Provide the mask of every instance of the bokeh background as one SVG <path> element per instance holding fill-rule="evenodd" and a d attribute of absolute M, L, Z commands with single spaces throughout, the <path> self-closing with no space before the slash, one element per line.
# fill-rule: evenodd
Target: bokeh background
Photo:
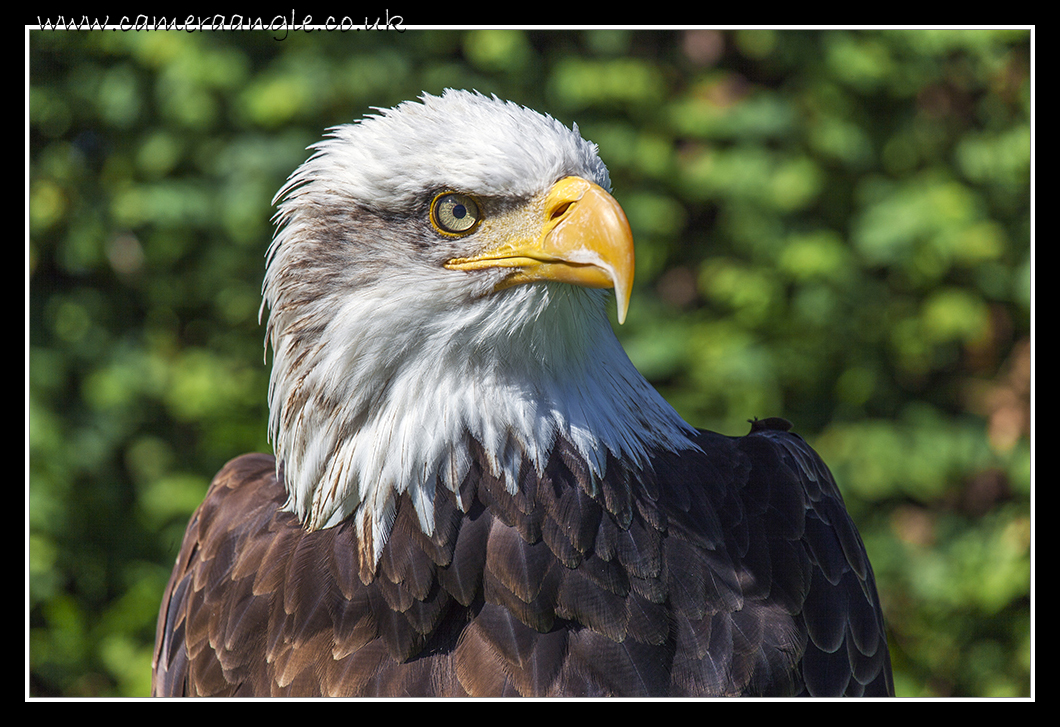
<path fill-rule="evenodd" d="M 691 423 L 730 434 L 744 434 L 750 417 L 784 416 L 819 450 L 834 470 L 876 568 L 900 696 L 1027 696 L 1031 688 L 1030 236 L 1031 34 L 1028 30 L 824 30 L 482 31 L 291 32 L 281 41 L 271 32 L 30 32 L 29 37 L 29 498 L 29 694 L 40 696 L 146 696 L 157 609 L 187 519 L 223 462 L 245 451 L 266 451 L 267 375 L 258 306 L 274 193 L 326 127 L 446 86 L 475 88 L 548 112 L 599 144 L 638 241 L 637 277 L 629 318 L 619 333 L 635 363 Z"/>

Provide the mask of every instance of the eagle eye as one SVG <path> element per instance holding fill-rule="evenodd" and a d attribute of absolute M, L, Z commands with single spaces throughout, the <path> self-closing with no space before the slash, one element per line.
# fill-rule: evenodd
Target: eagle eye
<path fill-rule="evenodd" d="M 448 235 L 464 235 L 470 233 L 482 219 L 482 214 L 476 200 L 469 195 L 453 192 L 445 192 L 436 196 L 431 204 L 430 217 L 433 226 L 442 233 Z"/>

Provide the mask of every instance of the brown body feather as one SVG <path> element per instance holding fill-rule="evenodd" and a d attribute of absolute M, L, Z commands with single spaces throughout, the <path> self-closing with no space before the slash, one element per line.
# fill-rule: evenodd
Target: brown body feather
<path fill-rule="evenodd" d="M 440 487 L 435 497 L 433 536 L 423 534 L 407 496 L 401 496 L 392 532 L 374 569 L 361 568 L 352 522 L 309 533 L 282 506 L 288 496 L 270 455 L 247 455 L 232 461 L 219 473 L 189 525 L 159 617 L 153 689 L 157 696 L 566 696 L 891 695 L 893 686 L 883 623 L 871 566 L 829 471 L 803 440 L 765 421 L 741 439 L 702 432 L 697 442 L 703 452 L 663 453 L 652 459 L 650 472 L 628 470 L 612 457 L 604 481 L 593 483 L 583 462 L 561 440 L 540 477 L 529 465 L 515 496 L 475 462 L 457 497 Z"/>

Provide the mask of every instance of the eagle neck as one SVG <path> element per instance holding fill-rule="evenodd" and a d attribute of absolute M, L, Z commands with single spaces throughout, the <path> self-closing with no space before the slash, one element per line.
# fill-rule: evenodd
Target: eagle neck
<path fill-rule="evenodd" d="M 652 451 L 688 448 L 693 431 L 635 369 L 616 338 L 605 313 L 603 292 L 558 284 L 521 287 L 472 300 L 459 308 L 416 315 L 396 301 L 357 295 L 357 311 L 340 306 L 310 341 L 303 331 L 272 330 L 275 359 L 270 394 L 272 436 L 288 492 L 288 508 L 311 530 L 331 527 L 353 517 L 367 560 L 377 560 L 394 520 L 397 497 L 408 494 L 422 530 L 430 536 L 434 527 L 434 501 L 439 487 L 455 494 L 459 508 L 467 509 L 465 479 L 480 468 L 514 494 L 526 474 L 542 475 L 557 445 L 583 459 L 591 482 L 607 477 L 609 460 L 634 471 L 650 467 Z M 430 321 L 429 325 L 398 327 L 394 320 Z"/>

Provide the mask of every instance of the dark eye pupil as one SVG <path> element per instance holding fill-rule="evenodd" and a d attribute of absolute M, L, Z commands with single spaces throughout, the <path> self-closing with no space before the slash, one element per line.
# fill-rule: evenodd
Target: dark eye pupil
<path fill-rule="evenodd" d="M 462 204 L 456 204 L 452 209 L 452 215 L 458 219 L 462 219 L 467 213 L 466 207 Z"/>

